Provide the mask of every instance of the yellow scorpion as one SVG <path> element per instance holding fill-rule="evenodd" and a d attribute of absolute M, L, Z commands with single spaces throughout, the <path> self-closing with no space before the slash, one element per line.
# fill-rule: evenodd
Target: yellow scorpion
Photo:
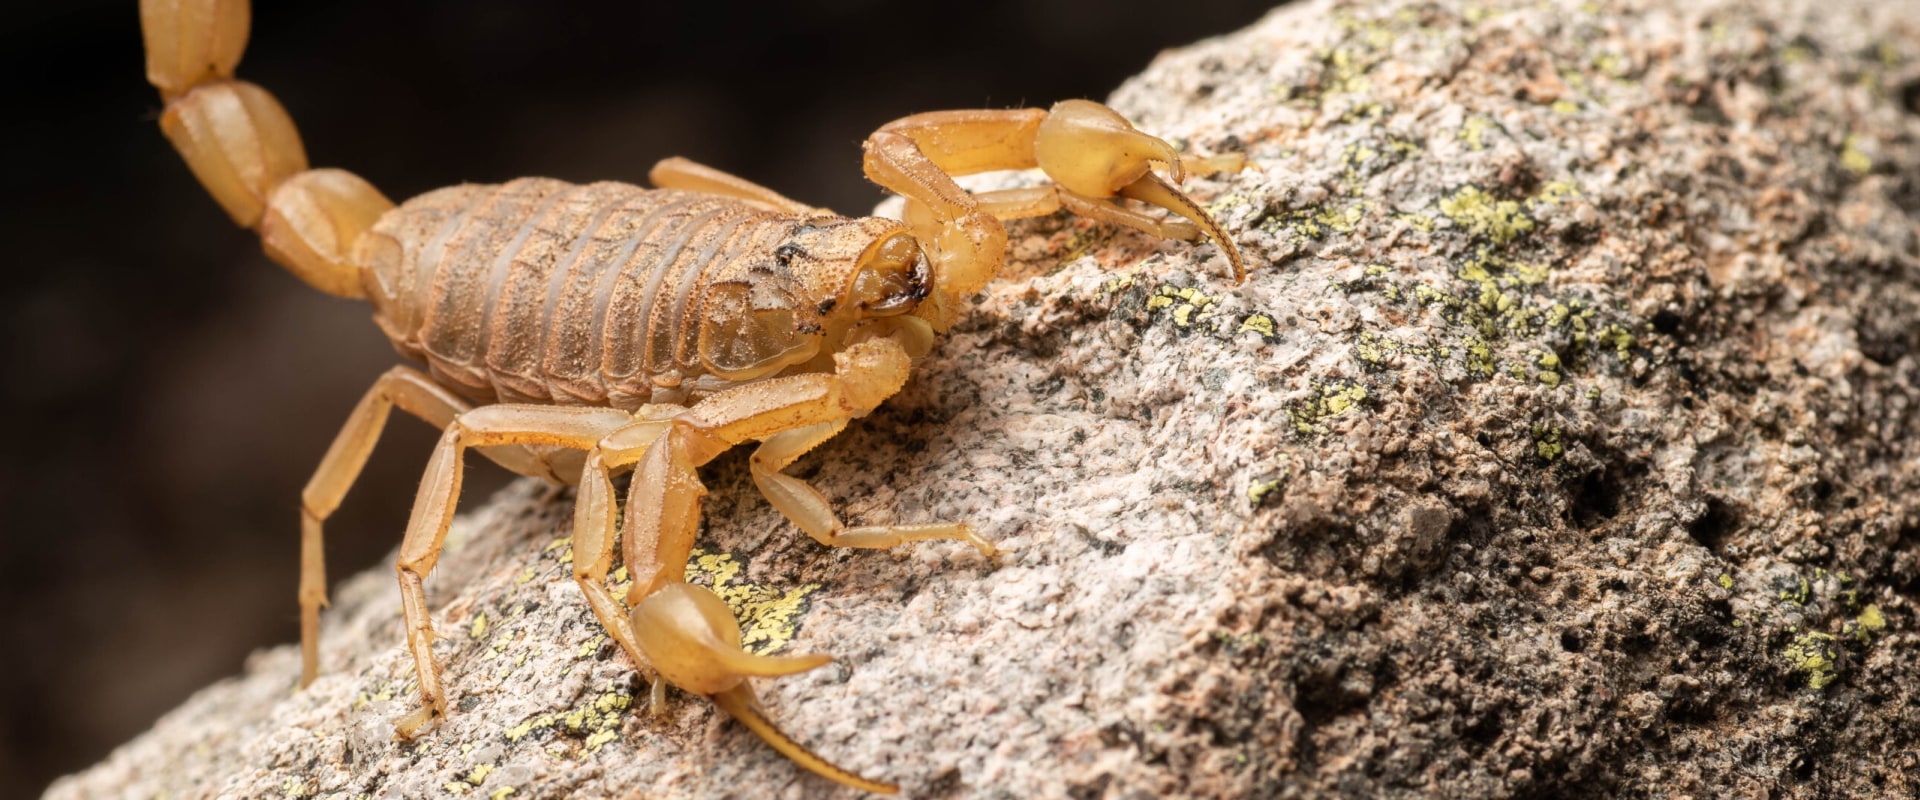
<path fill-rule="evenodd" d="M 1242 278 L 1242 257 L 1214 220 L 1174 186 L 1187 174 L 1239 169 L 1238 156 L 1190 159 L 1097 102 L 1065 101 L 1050 109 L 968 110 L 915 114 L 884 125 L 864 145 L 865 175 L 905 199 L 904 220 L 846 217 L 798 203 L 746 180 L 678 158 L 664 159 L 649 172 L 654 190 L 609 181 L 579 186 L 542 178 L 440 189 L 396 206 L 365 180 L 341 169 L 311 169 L 291 118 L 269 92 L 232 77 L 250 32 L 250 5 L 244 0 L 141 0 L 148 78 L 165 100 L 162 131 L 234 222 L 257 231 L 268 256 L 322 292 L 371 302 L 374 320 L 402 353 L 425 367 L 395 366 L 377 380 L 355 407 L 302 493 L 301 583 L 302 687 L 317 675 L 318 611 L 327 604 L 321 527 L 353 484 L 395 406 L 444 430 L 424 474 L 396 562 L 408 645 L 416 663 L 422 707 L 397 722 L 406 737 L 448 711 L 431 648 L 434 635 L 422 581 L 437 562 L 456 505 L 465 449 L 474 448 L 513 472 L 577 486 L 573 575 L 598 621 L 661 693 L 661 680 L 711 700 L 785 756 L 826 778 L 876 793 L 898 789 L 833 765 L 787 737 L 766 718 L 746 677 L 787 675 L 825 665 L 829 655 L 763 656 L 742 650 L 738 623 L 718 596 L 684 581 L 705 490 L 695 470 L 738 443 L 758 442 L 749 471 L 767 501 L 825 546 L 881 548 L 927 539 L 963 540 L 991 558 L 995 546 L 964 523 L 845 527 L 818 491 L 782 470 L 901 389 L 912 367 L 1002 266 L 1008 239 L 1001 221 L 1066 211 L 1171 239 L 1212 238 Z M 1053 182 L 1042 187 L 968 193 L 951 176 L 1036 167 Z M 616 540 L 632 581 L 623 606 L 606 588 Z M 612 474 L 633 470 L 622 531 L 616 539 Z M 1136 199 L 1186 218 L 1172 223 L 1125 207 L 1116 198 Z"/>

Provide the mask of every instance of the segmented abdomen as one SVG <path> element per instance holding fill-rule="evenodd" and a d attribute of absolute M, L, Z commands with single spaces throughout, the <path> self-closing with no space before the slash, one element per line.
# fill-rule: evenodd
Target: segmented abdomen
<path fill-rule="evenodd" d="M 711 195 L 603 182 L 583 186 L 530 177 L 503 184 L 455 186 L 419 196 L 385 214 L 364 239 L 360 256 L 369 274 L 377 321 L 404 354 L 425 361 L 438 380 L 479 402 L 543 402 L 634 407 L 652 401 L 682 399 L 685 385 L 703 374 L 698 354 L 698 288 L 739 258 L 764 258 L 800 224 L 799 219 Z"/>

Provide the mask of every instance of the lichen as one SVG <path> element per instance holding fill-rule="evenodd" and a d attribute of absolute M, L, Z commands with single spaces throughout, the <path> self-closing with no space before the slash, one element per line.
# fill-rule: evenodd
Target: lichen
<path fill-rule="evenodd" d="M 1833 635 L 1821 632 L 1809 632 L 1795 638 L 1781 654 L 1790 669 L 1803 677 L 1808 688 L 1817 690 L 1826 688 L 1837 678 L 1838 654 L 1836 639 Z"/>
<path fill-rule="evenodd" d="M 1257 507 L 1266 499 L 1281 488 L 1286 476 L 1282 474 L 1269 479 L 1257 480 L 1250 483 L 1247 490 L 1247 497 L 1250 504 Z"/>
<path fill-rule="evenodd" d="M 474 786 L 478 786 L 482 784 L 487 776 L 496 768 L 490 764 L 481 764 L 475 766 L 465 777 L 466 782 Z"/>
<path fill-rule="evenodd" d="M 1857 176 L 1864 176 L 1872 171 L 1873 167 L 1872 159 L 1860 149 L 1860 138 L 1856 135 L 1849 135 L 1844 141 L 1842 151 L 1840 155 L 1840 163 L 1843 168 Z"/>
<path fill-rule="evenodd" d="M 1543 461 L 1551 462 L 1559 458 L 1564 451 L 1564 447 L 1561 441 L 1561 429 L 1543 424 L 1532 426 L 1532 437 L 1535 443 L 1535 453 Z"/>
<path fill-rule="evenodd" d="M 788 589 L 778 589 L 741 579 L 742 566 L 734 557 L 726 553 L 695 548 L 691 553 L 687 573 L 689 582 L 706 585 L 734 611 L 742 630 L 741 645 L 743 649 L 758 654 L 770 654 L 785 646 L 798 631 L 799 622 L 806 609 L 806 600 L 822 587 L 817 583 L 807 583 Z"/>
<path fill-rule="evenodd" d="M 1302 435 L 1327 432 L 1326 422 L 1353 410 L 1369 398 L 1369 392 L 1365 387 L 1355 382 L 1346 380 L 1316 382 L 1314 399 L 1302 404 L 1289 404 L 1288 412 L 1295 431 Z"/>
<path fill-rule="evenodd" d="M 1863 644 L 1870 644 L 1873 638 L 1887 629 L 1888 622 L 1880 608 L 1874 604 L 1869 604 L 1860 610 L 1850 624 L 1851 631 L 1857 640 Z"/>
<path fill-rule="evenodd" d="M 1167 310 L 1178 329 L 1189 330 L 1210 317 L 1217 298 L 1206 294 L 1193 287 L 1179 287 L 1164 285 L 1158 288 L 1147 304 L 1150 310 Z"/>
<path fill-rule="evenodd" d="M 1473 236 L 1486 238 L 1499 246 L 1503 246 L 1532 231 L 1536 222 L 1523 211 L 1519 202 L 1511 200 L 1498 200 L 1479 187 L 1469 185 L 1440 200 L 1438 206 L 1441 213 L 1465 229 Z"/>

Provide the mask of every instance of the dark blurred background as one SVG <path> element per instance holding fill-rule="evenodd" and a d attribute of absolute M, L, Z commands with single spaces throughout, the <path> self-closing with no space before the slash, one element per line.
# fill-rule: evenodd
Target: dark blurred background
<path fill-rule="evenodd" d="M 263 258 L 255 237 L 236 229 L 191 177 L 155 125 L 161 105 L 146 83 L 134 2 L 79 0 L 12 7 L 0 35 L 8 93 L 1 243 L 9 261 L 0 306 L 5 443 L 0 452 L 0 626 L 0 797 L 31 796 L 53 778 L 95 762 L 199 687 L 237 671 L 249 650 L 296 640 L 297 493 L 356 398 L 395 357 L 360 304 L 318 295 Z M 734 172 L 805 201 L 859 214 L 882 198 L 860 175 L 858 143 L 880 123 L 919 110 L 1047 104 L 1064 97 L 1101 97 L 1163 49 L 1248 25 L 1279 0 L 912 3 L 836 0 L 764 10 L 707 3 L 334 0 L 258 7 L 241 75 L 274 91 L 298 121 L 313 164 L 353 169 L 397 200 L 446 184 L 534 175 L 641 182 L 653 161 L 675 153 Z M 434 433 L 399 415 L 359 484 L 329 526 L 329 565 L 335 579 L 376 563 L 395 546 Z M 469 504 L 506 481 L 489 465 L 471 472 Z"/>

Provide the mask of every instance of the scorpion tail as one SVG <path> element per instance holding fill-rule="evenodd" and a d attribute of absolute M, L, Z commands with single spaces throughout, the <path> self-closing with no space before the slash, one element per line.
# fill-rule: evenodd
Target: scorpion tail
<path fill-rule="evenodd" d="M 829 762 L 789 737 L 771 722 L 762 712 L 757 699 L 749 685 L 744 682 L 712 697 L 715 703 L 777 751 L 801 766 L 817 774 L 845 785 L 864 791 L 882 794 L 895 794 L 900 788 L 894 784 L 870 780 Z"/>
<path fill-rule="evenodd" d="M 251 5 L 245 0 L 141 0 L 140 8 L 149 79 L 167 104 L 161 118 L 161 128 L 205 188 L 239 225 L 259 231 L 268 256 L 317 289 L 336 296 L 364 299 L 361 272 L 353 255 L 356 242 L 393 203 L 363 179 L 339 169 L 310 170 L 298 132 L 284 108 L 264 88 L 232 78 L 248 39 Z"/>
<path fill-rule="evenodd" d="M 822 666 L 832 658 L 818 655 L 774 657 L 753 655 L 740 649 L 740 629 L 731 611 L 719 597 L 707 589 L 680 582 L 669 582 L 635 604 L 630 615 L 638 646 L 663 679 L 687 691 L 706 696 L 777 751 L 807 769 L 827 778 L 865 791 L 892 794 L 898 786 L 865 779 L 818 756 L 783 733 L 765 717 L 746 677 L 788 675 Z"/>
<path fill-rule="evenodd" d="M 1145 202 L 1168 210 L 1191 221 L 1218 245 L 1229 261 L 1236 282 L 1245 282 L 1246 270 L 1238 248 L 1214 219 L 1188 196 L 1154 173 L 1148 172 L 1117 191 L 1120 195 Z"/>

